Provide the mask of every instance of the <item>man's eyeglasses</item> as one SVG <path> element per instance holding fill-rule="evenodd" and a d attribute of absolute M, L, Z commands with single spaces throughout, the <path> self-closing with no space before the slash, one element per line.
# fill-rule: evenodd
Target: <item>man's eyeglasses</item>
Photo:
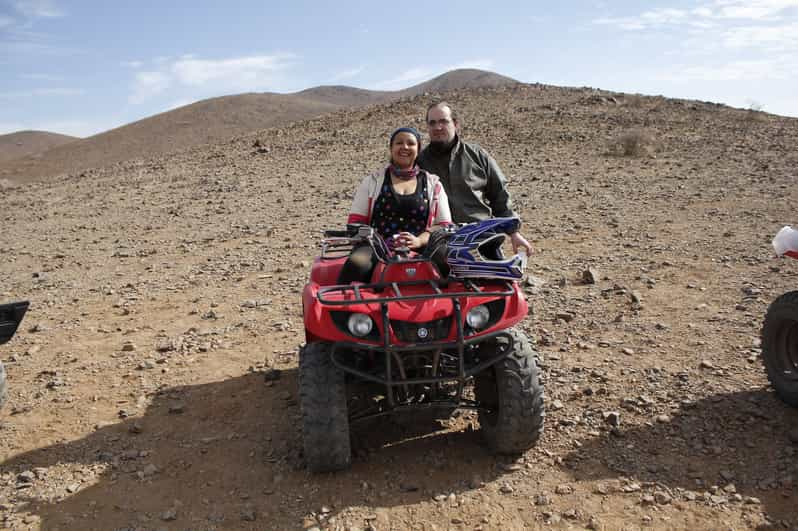
<path fill-rule="evenodd" d="M 445 126 L 449 125 L 452 121 L 451 119 L 445 118 L 441 118 L 443 119 L 436 120 L 432 119 L 427 121 L 428 127 L 433 128 L 439 125 L 441 126 Z"/>

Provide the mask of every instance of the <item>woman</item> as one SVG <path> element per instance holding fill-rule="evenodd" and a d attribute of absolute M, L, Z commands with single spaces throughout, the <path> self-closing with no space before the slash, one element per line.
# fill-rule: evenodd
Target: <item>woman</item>
<path fill-rule="evenodd" d="M 410 127 L 401 127 L 393 132 L 389 140 L 390 164 L 366 177 L 357 189 L 347 223 L 368 224 L 375 228 L 391 248 L 404 246 L 417 251 L 427 244 L 432 230 L 451 224 L 451 216 L 447 197 L 437 176 L 420 169 L 415 162 L 420 150 L 421 137 L 418 131 Z M 346 283 L 356 280 L 367 282 L 376 260 L 369 247 L 355 250 L 343 269 L 339 281 Z"/>

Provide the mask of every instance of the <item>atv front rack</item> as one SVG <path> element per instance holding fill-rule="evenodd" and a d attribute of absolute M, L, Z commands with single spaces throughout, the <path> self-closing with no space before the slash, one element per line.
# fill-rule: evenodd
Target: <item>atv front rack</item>
<path fill-rule="evenodd" d="M 391 302 L 448 298 L 455 300 L 464 297 L 478 298 L 501 297 L 508 297 L 514 294 L 515 290 L 511 282 L 491 279 L 491 284 L 501 284 L 501 289 L 484 290 L 472 280 L 459 280 L 453 281 L 423 280 L 363 284 L 341 285 L 319 288 L 317 298 L 320 303 L 333 306 L 346 306 L 362 304 L 383 304 Z M 431 289 L 432 293 L 406 295 L 402 294 L 401 288 L 418 287 L 423 287 Z M 452 282 L 463 284 L 464 290 L 456 292 L 445 292 L 440 288 L 443 284 L 445 289 Z M 363 297 L 363 291 L 372 291 L 376 293 L 381 293 L 387 290 L 392 294 L 384 297 L 368 298 Z M 355 297 L 343 299 L 331 299 L 324 296 L 339 292 L 342 297 L 351 293 Z"/>
<path fill-rule="evenodd" d="M 408 281 L 332 286 L 319 289 L 316 299 L 322 304 L 332 306 L 344 306 L 380 304 L 382 329 L 381 345 L 345 341 L 333 343 L 330 355 L 333 364 L 342 370 L 370 382 L 381 384 L 386 387 L 386 398 L 391 409 L 397 406 L 394 391 L 397 386 L 424 385 L 434 385 L 457 382 L 456 398 L 451 403 L 457 407 L 472 407 L 463 396 L 464 384 L 476 374 L 503 359 L 513 348 L 513 337 L 503 330 L 466 338 L 462 312 L 461 298 L 511 297 L 516 291 L 511 281 L 491 280 L 492 287 L 481 286 L 470 280 L 443 281 L 433 280 Z M 398 345 L 391 342 L 392 328 L 389 312 L 389 303 L 404 301 L 420 301 L 445 298 L 452 299 L 456 338 L 446 341 L 423 341 Z M 457 352 L 457 370 L 455 374 L 437 374 L 438 366 L 432 367 L 432 373 L 429 377 L 407 378 L 401 373 L 397 379 L 394 374 L 392 361 L 396 361 L 398 369 L 402 373 L 402 352 L 423 351 L 453 350 Z M 339 351 L 353 349 L 384 354 L 385 375 L 370 374 L 347 363 L 338 355 Z M 508 345 L 492 356 L 468 368 L 465 362 L 465 347 L 499 336 L 506 337 Z M 403 294 L 402 289 L 428 287 L 430 292 L 422 294 Z M 363 298 L 366 291 L 387 294 L 373 298 Z M 456 291 L 442 291 L 453 283 L 463 285 Z M 334 294 L 339 294 L 347 299 L 329 298 Z"/>

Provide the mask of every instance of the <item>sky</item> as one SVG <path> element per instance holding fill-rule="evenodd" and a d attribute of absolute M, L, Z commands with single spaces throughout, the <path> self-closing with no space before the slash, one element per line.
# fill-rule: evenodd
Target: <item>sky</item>
<path fill-rule="evenodd" d="M 400 90 L 456 68 L 481 68 L 527 82 L 711 101 L 798 118 L 798 0 L 758 0 L 582 1 L 542 2 L 490 0 L 448 2 L 358 1 L 174 0 L 0 0 L 0 134 L 33 129 L 86 137 L 205 98 L 248 92 L 293 92 L 320 85 L 345 85 L 376 90 Z"/>

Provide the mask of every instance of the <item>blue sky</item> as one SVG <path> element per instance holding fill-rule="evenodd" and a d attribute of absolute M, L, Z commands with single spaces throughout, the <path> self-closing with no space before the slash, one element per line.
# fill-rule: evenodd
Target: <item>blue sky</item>
<path fill-rule="evenodd" d="M 45 130 L 84 137 L 208 97 L 246 92 L 291 92 L 318 85 L 337 84 L 384 90 L 405 88 L 457 67 L 484 68 L 526 82 L 598 88 L 719 102 L 745 108 L 755 106 L 774 113 L 798 117 L 798 0 L 591 1 L 552 3 L 492 0 L 427 3 L 356 1 L 319 2 L 219 1 L 0 0 L 0 134 L 26 129 Z"/>

